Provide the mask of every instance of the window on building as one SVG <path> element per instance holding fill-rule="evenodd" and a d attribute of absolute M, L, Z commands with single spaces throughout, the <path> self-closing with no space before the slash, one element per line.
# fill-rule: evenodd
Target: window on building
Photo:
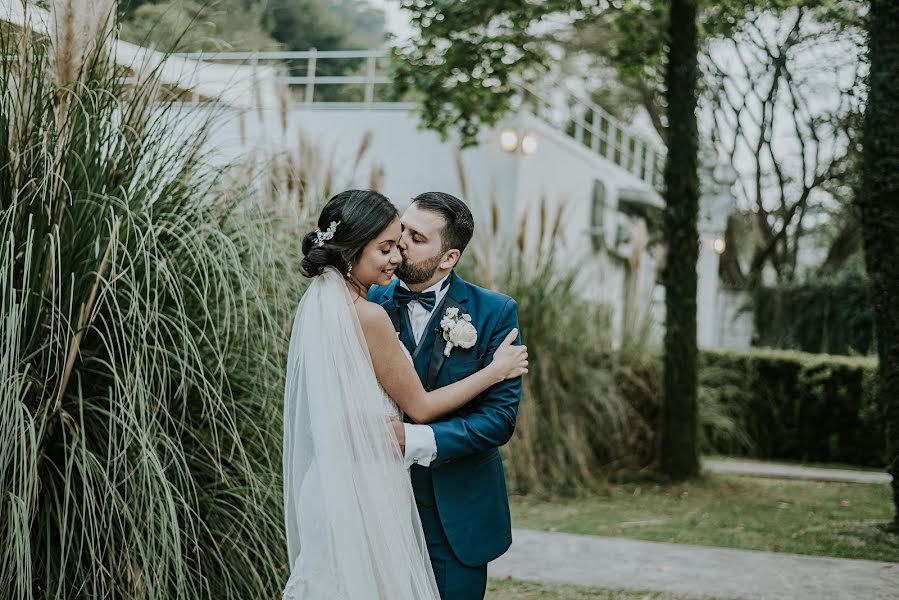
<path fill-rule="evenodd" d="M 606 187 L 603 182 L 597 179 L 593 184 L 591 207 L 590 232 L 591 241 L 594 251 L 597 252 L 603 249 L 605 245 L 604 228 L 604 216 L 606 205 Z"/>

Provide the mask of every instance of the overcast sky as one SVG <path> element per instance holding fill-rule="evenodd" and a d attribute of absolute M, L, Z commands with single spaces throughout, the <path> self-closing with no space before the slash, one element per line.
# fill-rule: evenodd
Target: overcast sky
<path fill-rule="evenodd" d="M 369 3 L 385 11 L 387 31 L 401 38 L 405 38 L 411 33 L 412 29 L 409 23 L 409 18 L 405 11 L 400 10 L 398 0 L 368 0 Z"/>

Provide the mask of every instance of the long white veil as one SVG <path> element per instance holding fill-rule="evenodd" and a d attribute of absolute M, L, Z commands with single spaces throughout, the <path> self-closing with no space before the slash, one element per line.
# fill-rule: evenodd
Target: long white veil
<path fill-rule="evenodd" d="M 301 300 L 294 322 L 289 349 L 284 404 L 284 501 L 286 534 L 291 573 L 283 594 L 285 599 L 322 600 L 438 600 L 438 593 L 409 479 L 388 417 L 397 411 L 377 381 L 356 312 L 342 275 L 328 268 L 314 279 Z"/>

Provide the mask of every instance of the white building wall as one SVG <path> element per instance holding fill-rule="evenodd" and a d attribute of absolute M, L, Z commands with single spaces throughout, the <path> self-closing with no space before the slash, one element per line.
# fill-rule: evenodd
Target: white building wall
<path fill-rule="evenodd" d="M 298 105 L 288 110 L 286 123 L 277 109 L 261 111 L 261 116 L 255 111 L 223 113 L 210 140 L 222 153 L 222 158 L 232 160 L 241 155 L 255 154 L 259 159 L 289 150 L 296 151 L 301 137 L 317 144 L 336 169 L 337 184 L 351 188 L 366 188 L 372 168 L 378 165 L 384 169 L 384 177 L 381 191 L 401 207 L 407 206 L 411 198 L 421 192 L 438 190 L 461 196 L 462 192 L 453 146 L 440 140 L 435 132 L 418 129 L 416 118 L 407 109 L 311 109 Z M 502 190 L 510 190 L 514 184 L 511 173 L 504 173 L 503 162 L 506 158 L 498 147 L 485 144 L 462 153 L 465 174 L 469 182 L 475 206 L 481 201 L 481 191 L 492 186 Z M 369 132 L 371 142 L 363 159 L 354 172 L 352 167 L 362 139 Z M 489 163 L 490 168 L 480 168 Z"/>
<path fill-rule="evenodd" d="M 746 292 L 721 289 L 718 293 L 717 312 L 717 337 L 714 342 L 714 347 L 743 351 L 750 350 L 755 329 L 750 295 Z"/>
<path fill-rule="evenodd" d="M 541 201 L 546 203 L 548 226 L 560 205 L 565 205 L 562 232 L 565 263 L 579 265 L 584 296 L 610 305 L 613 312 L 613 336 L 619 340 L 626 319 L 625 296 L 634 249 L 630 242 L 619 243 L 619 230 L 630 231 L 631 221 L 616 208 L 621 191 L 644 193 L 648 201 L 661 205 L 661 199 L 643 180 L 611 163 L 529 113 L 512 114 L 495 129 L 483 131 L 479 145 L 459 153 L 466 183 L 464 193 L 453 144 L 442 141 L 436 133 L 418 128 L 418 118 L 408 109 L 389 105 L 330 108 L 325 105 L 293 105 L 284 114 L 276 109 L 253 111 L 216 108 L 218 116 L 210 140 L 222 160 L 233 161 L 244 155 L 262 158 L 298 148 L 300 137 L 318 143 L 337 169 L 336 180 L 342 187 L 368 187 L 371 168 L 381 166 L 384 174 L 381 190 L 402 209 L 418 192 L 439 190 L 463 197 L 469 202 L 479 227 L 488 227 L 491 201 L 498 203 L 502 238 L 511 244 L 526 214 L 529 241 L 536 244 Z M 660 340 L 664 316 L 663 295 L 655 280 L 659 265 L 654 253 L 645 251 L 640 255 L 637 283 L 639 305 L 634 309 L 639 317 L 655 320 L 654 340 Z M 717 287 L 701 285 L 711 277 L 717 282 L 717 255 L 714 261 L 700 258 L 700 284 L 699 305 L 701 344 L 715 346 L 716 325 L 708 321 L 702 326 L 703 315 L 716 314 Z M 598 178 L 606 185 L 606 205 L 603 223 L 606 252 L 595 253 L 590 238 L 593 185 Z M 505 152 L 499 147 L 499 132 L 508 127 L 537 135 L 538 147 L 533 155 Z M 353 173 L 352 165 L 362 139 L 370 131 L 371 142 L 364 159 Z M 201 105 L 190 110 L 205 111 Z"/>
<path fill-rule="evenodd" d="M 560 207 L 564 210 L 562 233 L 565 262 L 579 267 L 583 296 L 610 305 L 612 310 L 613 340 L 620 341 L 627 315 L 625 304 L 628 274 L 621 261 L 609 256 L 609 251 L 628 257 L 632 251 L 630 244 L 617 245 L 619 225 L 630 228 L 629 219 L 618 211 L 617 201 L 622 189 L 639 190 L 661 202 L 655 192 L 643 181 L 611 163 L 529 113 L 521 113 L 505 120 L 498 128 L 513 127 L 522 133 L 529 132 L 536 135 L 538 142 L 537 152 L 531 156 L 519 155 L 517 162 L 517 197 L 511 200 L 515 207 L 514 230 L 505 229 L 506 234 L 514 233 L 520 223 L 527 217 L 527 237 L 535 243 L 540 233 L 540 204 L 546 202 L 547 220 L 550 224 Z M 639 271 L 632 275 L 637 278 L 640 305 L 635 308 L 638 315 L 658 314 L 652 300 L 657 260 L 649 253 L 644 251 Z M 606 186 L 606 205 L 603 223 L 606 252 L 595 253 L 591 240 L 591 217 L 594 183 L 598 179 Z"/>

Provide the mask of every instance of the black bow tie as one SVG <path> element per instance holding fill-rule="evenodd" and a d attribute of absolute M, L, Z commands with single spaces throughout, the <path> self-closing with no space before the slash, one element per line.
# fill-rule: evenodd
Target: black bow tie
<path fill-rule="evenodd" d="M 436 305 L 436 294 L 434 291 L 418 292 L 414 292 L 405 288 L 397 285 L 394 291 L 394 299 L 397 304 L 401 306 L 407 306 L 410 302 L 417 301 L 422 307 L 428 311 L 433 311 Z"/>

